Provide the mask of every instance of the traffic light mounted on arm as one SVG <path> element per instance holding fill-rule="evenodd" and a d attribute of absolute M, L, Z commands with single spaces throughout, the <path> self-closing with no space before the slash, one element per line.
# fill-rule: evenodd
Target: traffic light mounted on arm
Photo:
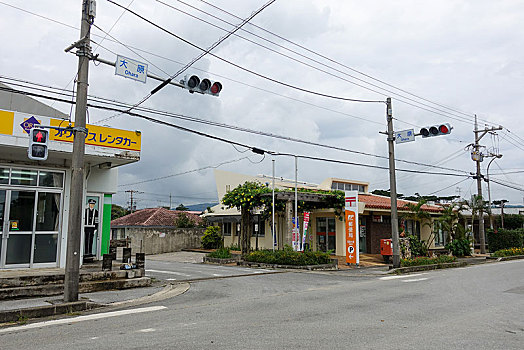
<path fill-rule="evenodd" d="M 429 126 L 421 128 L 419 133 L 423 138 L 437 136 L 450 134 L 452 129 L 451 125 L 447 123 L 442 124 L 430 126 Z"/>
<path fill-rule="evenodd" d="M 29 136 L 29 140 L 28 155 L 29 159 L 36 160 L 41 160 L 43 161 L 47 159 L 48 155 L 48 141 L 49 131 L 45 129 L 33 127 L 30 131 Z"/>
<path fill-rule="evenodd" d="M 215 96 L 219 96 L 220 91 L 222 90 L 222 84 L 219 82 L 213 82 L 206 78 L 201 80 L 198 76 L 194 75 L 190 76 L 186 75 L 180 83 L 184 85 L 188 89 L 190 93 L 198 92 L 204 94 L 209 94 Z"/>

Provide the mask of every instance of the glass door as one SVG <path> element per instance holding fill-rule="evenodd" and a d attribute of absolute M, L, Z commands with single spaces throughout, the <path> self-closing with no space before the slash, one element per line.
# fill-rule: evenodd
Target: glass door
<path fill-rule="evenodd" d="M 7 192 L 8 214 L 8 226 L 5 253 L 5 266 L 10 265 L 16 265 L 24 267 L 29 267 L 31 260 L 33 240 L 33 228 L 35 213 L 35 207 L 36 191 L 26 191 L 12 190 Z"/>
<path fill-rule="evenodd" d="M 4 249 L 6 245 L 5 242 L 8 236 L 8 230 L 7 221 L 5 217 L 6 213 L 5 206 L 6 208 L 6 190 L 0 190 L 0 267 L 2 267 L 4 263 L 4 258 L 5 254 Z"/>
<path fill-rule="evenodd" d="M 0 267 L 31 267 L 36 264 L 40 265 L 50 263 L 56 266 L 57 258 L 61 193 L 20 190 L 0 190 L 0 216 L 2 231 L 2 239 L 0 245 Z"/>

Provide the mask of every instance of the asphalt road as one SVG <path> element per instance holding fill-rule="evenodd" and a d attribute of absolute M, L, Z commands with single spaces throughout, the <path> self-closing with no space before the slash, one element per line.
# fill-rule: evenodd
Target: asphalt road
<path fill-rule="evenodd" d="M 57 324 L 31 323 L 25 326 L 0 330 L 0 349 L 7 349 L 284 349 L 522 349 L 524 342 L 524 260 L 488 264 L 400 276 L 376 276 L 343 272 L 337 273 L 298 273 L 294 272 L 209 280 L 194 282 L 186 293 L 157 303 L 121 310 L 119 314 L 100 311 L 84 316 L 70 318 Z"/>
<path fill-rule="evenodd" d="M 170 282 L 190 281 L 192 280 L 243 275 L 260 274 L 275 271 L 273 270 L 257 269 L 235 266 L 224 266 L 208 264 L 203 264 L 182 262 L 164 261 L 148 260 L 146 263 L 146 276 Z"/>

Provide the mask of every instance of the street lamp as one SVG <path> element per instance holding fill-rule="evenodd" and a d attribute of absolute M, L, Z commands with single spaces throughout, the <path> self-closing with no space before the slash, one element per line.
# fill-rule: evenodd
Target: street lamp
<path fill-rule="evenodd" d="M 487 178 L 488 196 L 489 211 L 490 223 L 490 228 L 492 229 L 494 228 L 493 221 L 491 206 L 490 184 L 489 173 L 489 168 L 491 164 L 494 160 L 499 159 L 502 157 L 502 154 L 498 154 L 493 156 L 495 157 L 489 161 L 487 168 L 487 175 L 486 180 Z"/>

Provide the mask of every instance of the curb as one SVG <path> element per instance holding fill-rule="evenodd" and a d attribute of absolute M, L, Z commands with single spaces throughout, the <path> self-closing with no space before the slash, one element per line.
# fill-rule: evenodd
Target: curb
<path fill-rule="evenodd" d="M 516 256 L 498 257 L 488 257 L 486 258 L 490 260 L 501 261 L 506 261 L 513 260 L 524 259 L 524 255 L 516 255 Z"/>
<path fill-rule="evenodd" d="M 334 263 L 318 265 L 300 265 L 302 266 L 294 265 L 288 265 L 270 264 L 254 262 L 240 261 L 239 260 L 238 265 L 242 266 L 267 268 L 290 269 L 296 269 L 313 271 L 314 270 L 338 270 L 338 262 Z"/>
<path fill-rule="evenodd" d="M 61 304 L 41 306 L 29 308 L 24 308 L 0 312 L 0 323 L 4 323 L 22 321 L 28 319 L 46 317 L 62 314 L 71 313 L 81 311 L 90 310 L 101 306 L 100 305 L 89 301 L 76 301 L 78 302 L 61 303 Z"/>
<path fill-rule="evenodd" d="M 441 269 L 449 268 L 464 267 L 470 265 L 466 262 L 454 262 L 452 263 L 446 263 L 426 265 L 403 267 L 395 269 L 390 270 L 387 274 L 401 274 L 414 272 L 434 270 Z"/>

